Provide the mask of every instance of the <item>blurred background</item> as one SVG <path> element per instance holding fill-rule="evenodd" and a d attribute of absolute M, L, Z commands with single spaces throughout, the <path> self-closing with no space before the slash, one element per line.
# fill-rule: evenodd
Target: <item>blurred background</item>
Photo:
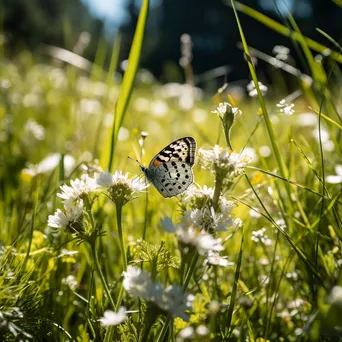
<path fill-rule="evenodd" d="M 222 85 L 222 79 L 228 75 L 229 82 L 248 78 L 248 69 L 238 44 L 240 40 L 234 15 L 229 0 L 152 0 L 148 19 L 140 66 L 149 70 L 160 82 L 183 82 L 185 77 L 181 65 L 181 38 L 183 34 L 189 34 L 191 41 L 191 62 L 197 86 L 203 87 L 206 82 L 214 81 Z M 120 32 L 122 38 L 119 61 L 123 61 L 127 59 L 135 29 L 141 4 L 141 0 L 3 0 L 1 20 L 3 28 L 1 40 L 6 52 L 15 55 L 19 50 L 28 49 L 44 56 L 46 45 L 62 48 L 82 56 L 92 62 L 96 60 L 97 51 L 102 51 L 103 66 L 108 69 L 113 43 Z M 329 42 L 316 30 L 317 26 L 339 42 L 342 30 L 342 9 L 338 5 L 339 0 L 288 0 L 284 1 L 260 0 L 247 0 L 241 2 L 286 25 L 288 10 L 292 13 L 303 34 L 329 47 Z M 273 46 L 282 45 L 293 48 L 289 39 L 278 34 L 248 16 L 241 14 L 240 18 L 246 34 L 248 45 L 274 57 Z M 267 78 L 267 65 L 258 65 L 259 72 Z M 295 63 L 301 67 L 300 60 L 293 51 Z"/>

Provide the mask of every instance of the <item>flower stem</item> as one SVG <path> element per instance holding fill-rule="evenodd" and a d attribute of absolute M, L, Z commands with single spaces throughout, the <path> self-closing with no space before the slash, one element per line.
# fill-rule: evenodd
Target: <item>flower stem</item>
<path fill-rule="evenodd" d="M 215 211 L 216 211 L 218 207 L 219 197 L 220 197 L 223 184 L 223 177 L 216 175 L 215 180 L 215 187 L 213 197 L 213 207 Z"/>
<path fill-rule="evenodd" d="M 98 273 L 104 289 L 106 293 L 111 305 L 113 309 L 115 309 L 115 305 L 111 295 L 107 284 L 101 269 L 96 249 L 95 242 L 96 240 L 91 245 L 91 246 L 93 257 L 95 264 L 95 268 Z"/>
<path fill-rule="evenodd" d="M 127 259 L 125 246 L 123 237 L 122 222 L 122 205 L 117 203 L 116 206 L 117 222 L 119 238 L 120 247 L 120 251 L 122 259 L 123 267 L 123 272 L 127 272 Z M 120 286 L 119 294 L 117 299 L 116 310 L 118 310 L 121 304 L 123 297 L 124 293 L 124 289 L 122 283 Z"/>
<path fill-rule="evenodd" d="M 124 272 L 127 271 L 127 259 L 125 246 L 123 237 L 122 222 L 122 206 L 121 204 L 117 204 L 116 206 L 117 222 L 119 238 L 120 246 L 121 258 L 122 256 L 123 270 Z"/>

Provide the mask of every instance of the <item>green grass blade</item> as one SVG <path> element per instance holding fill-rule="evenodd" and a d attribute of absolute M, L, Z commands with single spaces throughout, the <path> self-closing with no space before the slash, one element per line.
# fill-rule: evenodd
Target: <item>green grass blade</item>
<path fill-rule="evenodd" d="M 227 317 L 225 322 L 226 324 L 226 336 L 227 338 L 229 334 L 231 329 L 231 323 L 234 309 L 234 305 L 236 302 L 237 293 L 238 287 L 238 282 L 239 280 L 242 261 L 243 251 L 244 236 L 244 232 L 242 229 L 242 236 L 239 254 L 236 268 L 235 273 L 233 287 L 231 294 L 229 309 L 227 313 Z"/>
<path fill-rule="evenodd" d="M 309 38 L 302 36 L 276 21 L 252 8 L 239 2 L 235 2 L 235 6 L 237 10 L 253 18 L 261 23 L 267 27 L 268 27 L 275 31 L 284 36 L 292 39 L 298 42 L 304 38 L 309 48 L 317 52 L 322 53 L 327 49 L 327 47 Z M 342 64 L 342 55 L 336 51 L 332 51 L 330 57 L 336 61 Z"/>
<path fill-rule="evenodd" d="M 234 12 L 240 35 L 243 47 L 245 53 L 247 58 L 246 58 L 252 79 L 253 79 L 258 95 L 258 97 L 263 114 L 268 134 L 270 139 L 271 145 L 275 155 L 279 169 L 281 177 L 286 178 L 285 170 L 278 145 L 277 144 L 276 139 L 266 106 L 264 99 L 259 86 L 258 80 L 255 69 L 250 56 L 247 43 L 245 37 L 238 15 L 235 8 L 233 0 L 231 0 L 232 7 Z M 288 183 L 285 183 L 285 188 L 287 193 L 288 199 L 288 205 L 293 213 L 293 208 L 292 204 L 290 187 Z"/>
<path fill-rule="evenodd" d="M 136 74 L 138 67 L 140 56 L 144 35 L 145 27 L 148 13 L 149 5 L 149 0 L 144 0 L 141 8 L 135 33 L 133 40 L 132 46 L 130 51 L 127 70 L 126 69 L 120 90 L 119 96 L 115 108 L 115 118 L 113 123 L 111 145 L 110 152 L 110 156 L 108 168 L 110 170 L 112 167 L 115 144 L 117 138 L 118 132 L 123 122 L 127 109 L 132 91 Z"/>

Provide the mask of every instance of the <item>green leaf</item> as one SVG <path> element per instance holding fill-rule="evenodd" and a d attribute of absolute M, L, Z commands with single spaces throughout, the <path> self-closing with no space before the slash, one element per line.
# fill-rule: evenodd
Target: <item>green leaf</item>
<path fill-rule="evenodd" d="M 148 13 L 149 5 L 149 0 L 144 0 L 141 8 L 135 33 L 132 45 L 129 56 L 127 69 L 125 72 L 124 77 L 122 82 L 118 99 L 115 107 L 114 120 L 112 130 L 112 135 L 110 153 L 111 153 L 109 163 L 108 169 L 110 170 L 112 166 L 115 143 L 117 139 L 119 129 L 122 125 L 128 106 L 133 87 L 140 58 L 140 55 L 143 41 L 145 28 Z"/>

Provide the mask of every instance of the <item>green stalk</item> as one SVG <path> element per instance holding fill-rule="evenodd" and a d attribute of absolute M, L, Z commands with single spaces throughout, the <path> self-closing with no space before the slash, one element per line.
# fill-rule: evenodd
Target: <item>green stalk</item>
<path fill-rule="evenodd" d="M 91 247 L 96 270 L 99 276 L 102 283 L 104 289 L 107 295 L 111 305 L 113 309 L 115 309 L 115 305 L 113 300 L 108 286 L 102 271 L 100 265 L 96 249 L 96 245 L 95 241 L 97 240 L 94 240 L 94 243 L 91 244 Z"/>
<path fill-rule="evenodd" d="M 119 238 L 120 247 L 121 257 L 122 257 L 123 269 L 124 272 L 127 271 L 127 259 L 125 245 L 123 237 L 122 222 L 122 205 L 120 204 L 116 204 L 116 208 L 117 222 Z"/>
<path fill-rule="evenodd" d="M 281 177 L 286 178 L 285 170 L 281 156 L 279 148 L 276 142 L 276 138 L 274 133 L 272 124 L 269 117 L 265 102 L 258 83 L 258 79 L 250 56 L 248 47 L 241 24 L 237 13 L 235 7 L 234 2 L 235 1 L 231 0 L 232 7 L 234 12 L 240 35 L 244 51 L 246 55 L 246 59 L 248 64 L 249 70 L 255 85 L 258 95 L 258 97 L 263 114 L 267 130 L 270 140 L 272 148 L 276 158 L 280 173 Z M 285 183 L 285 188 L 287 193 L 288 199 L 288 204 L 292 212 L 294 212 L 291 197 L 291 191 L 288 183 Z"/>
<path fill-rule="evenodd" d="M 122 259 L 123 267 L 123 272 L 127 272 L 127 259 L 125 246 L 123 237 L 122 222 L 122 204 L 118 203 L 116 203 L 117 224 L 118 228 L 119 239 L 120 247 L 120 251 Z M 116 310 L 118 310 L 121 304 L 123 297 L 124 293 L 124 289 L 122 283 L 121 283 L 118 297 L 117 299 Z"/>

